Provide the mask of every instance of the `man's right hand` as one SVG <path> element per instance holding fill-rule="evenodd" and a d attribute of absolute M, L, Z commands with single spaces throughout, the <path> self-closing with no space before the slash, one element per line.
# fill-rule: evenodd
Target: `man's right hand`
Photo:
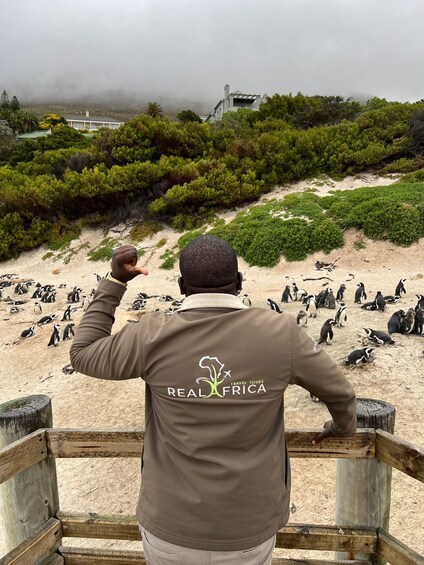
<path fill-rule="evenodd" d="M 137 265 L 137 250 L 131 245 L 127 244 L 115 249 L 113 252 L 111 266 L 111 273 L 112 277 L 124 283 L 126 283 L 141 274 L 148 275 L 147 269 Z"/>

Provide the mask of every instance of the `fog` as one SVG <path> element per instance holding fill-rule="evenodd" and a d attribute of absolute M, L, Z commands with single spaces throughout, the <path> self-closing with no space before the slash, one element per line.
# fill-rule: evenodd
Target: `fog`
<path fill-rule="evenodd" d="M 234 91 L 271 95 L 275 93 L 338 94 L 366 99 L 377 95 L 391 100 L 414 101 L 424 97 L 424 75 L 422 71 L 424 7 L 422 0 L 216 0 L 62 0 L 13 0 L 0 0 L 0 88 L 26 102 L 89 99 L 100 101 L 144 102 L 148 100 L 176 103 L 209 111 L 223 95 L 223 87 L 227 82 Z"/>

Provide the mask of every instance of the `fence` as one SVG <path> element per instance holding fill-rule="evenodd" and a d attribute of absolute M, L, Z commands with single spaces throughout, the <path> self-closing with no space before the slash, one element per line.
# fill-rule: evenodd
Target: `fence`
<path fill-rule="evenodd" d="M 82 514 L 59 511 L 55 463 L 55 458 L 140 457 L 144 436 L 144 431 L 57 429 L 45 425 L 37 430 L 41 413 L 49 426 L 51 419 L 50 398 L 43 396 L 33 396 L 0 406 L 0 480 L 3 489 L 0 493 L 0 503 L 3 509 L 5 535 L 8 552 L 0 561 L 0 565 L 128 565 L 144 565 L 145 561 L 142 552 L 127 550 L 81 549 L 61 545 L 62 539 L 71 537 L 125 540 L 140 540 L 140 534 L 135 516 Z M 355 508 L 356 515 L 345 520 L 336 517 L 337 526 L 325 526 L 298 524 L 284 527 L 277 534 L 276 548 L 328 551 L 336 552 L 335 561 L 295 560 L 283 558 L 273 558 L 273 565 L 317 565 L 389 563 L 393 565 L 424 565 L 424 558 L 392 536 L 382 527 L 390 502 L 390 489 L 391 469 L 395 468 L 417 480 L 424 482 L 424 451 L 382 429 L 359 428 L 353 437 L 345 439 L 329 438 L 317 446 L 310 444 L 318 430 L 287 430 L 286 436 L 290 457 L 325 458 L 336 458 L 341 467 L 337 469 L 337 513 L 343 514 L 347 470 L 349 475 L 349 490 L 355 499 L 364 499 L 363 490 L 376 473 L 381 488 L 365 494 L 370 507 L 381 509 L 379 516 L 372 519 L 380 521 L 369 526 L 367 505 Z M 371 405 L 371 424 L 379 420 L 382 402 L 362 400 Z M 363 471 L 355 478 L 354 468 L 356 464 L 364 465 L 368 479 L 364 481 Z M 9 443 L 17 435 L 25 436 Z M 383 420 L 393 416 L 385 414 Z"/>

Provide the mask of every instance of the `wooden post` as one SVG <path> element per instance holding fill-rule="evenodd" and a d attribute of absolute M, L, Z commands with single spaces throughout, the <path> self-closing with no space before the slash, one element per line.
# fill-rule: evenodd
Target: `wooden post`
<path fill-rule="evenodd" d="M 34 530 L 45 523 L 50 518 L 56 515 L 59 509 L 58 491 L 55 461 L 51 456 L 35 464 L 0 485 L 0 513 L 3 523 L 3 534 L 7 553 L 13 549 L 32 534 Z M 0 406 L 0 449 L 41 428 L 52 427 L 52 418 L 51 399 L 45 395 L 34 395 L 7 402 Z"/>
<path fill-rule="evenodd" d="M 346 526 L 369 526 L 389 531 L 389 520 L 391 496 L 391 486 L 392 468 L 384 463 L 376 460 L 352 460 L 338 459 L 336 465 L 336 525 L 341 527 Z M 390 433 L 394 433 L 395 416 L 395 408 L 387 402 L 377 400 L 357 398 L 357 428 L 367 428 L 382 429 Z M 383 565 L 385 561 L 366 554 L 336 552 L 336 559 L 370 559 L 377 565 Z"/>

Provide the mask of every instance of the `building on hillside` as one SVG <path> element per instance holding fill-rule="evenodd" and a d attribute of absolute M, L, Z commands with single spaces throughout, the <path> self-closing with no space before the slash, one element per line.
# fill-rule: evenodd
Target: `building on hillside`
<path fill-rule="evenodd" d="M 112 118 L 102 117 L 90 116 L 89 111 L 86 111 L 86 116 L 64 116 L 69 126 L 75 129 L 79 130 L 96 131 L 101 128 L 116 129 L 125 123 Z"/>
<path fill-rule="evenodd" d="M 252 110 L 258 110 L 261 103 L 265 102 L 267 97 L 266 93 L 262 96 L 257 94 L 247 94 L 241 93 L 238 89 L 234 92 L 230 93 L 230 88 L 228 84 L 224 88 L 224 98 L 219 101 L 212 112 L 208 116 L 206 120 L 208 122 L 215 122 L 221 119 L 224 114 L 229 111 L 236 111 L 242 108 Z"/>

